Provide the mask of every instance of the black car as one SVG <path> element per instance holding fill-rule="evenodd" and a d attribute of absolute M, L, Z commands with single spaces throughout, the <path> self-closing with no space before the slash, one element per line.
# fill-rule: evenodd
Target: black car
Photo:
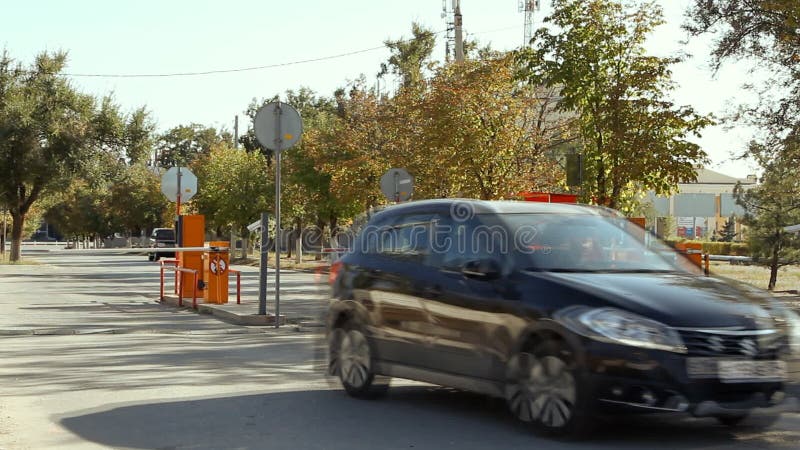
<path fill-rule="evenodd" d="M 782 411 L 798 409 L 792 378 L 798 375 L 797 353 L 800 349 L 800 319 L 765 292 L 732 281 L 708 277 L 684 258 L 611 209 L 576 205 L 441 199 L 400 204 L 375 214 L 354 241 L 353 248 L 331 267 L 332 298 L 328 319 L 329 370 L 352 396 L 373 396 L 387 391 L 389 377 L 412 379 L 505 398 L 513 414 L 549 434 L 578 434 L 590 428 L 596 415 L 614 411 L 673 412 L 716 418 L 728 425 L 738 424 L 758 409 L 758 423 L 767 425 Z"/>
<path fill-rule="evenodd" d="M 152 232 L 149 241 L 149 247 L 162 249 L 167 248 L 175 248 L 175 233 L 173 228 L 155 228 Z M 175 252 L 165 252 L 154 252 L 148 253 L 148 261 L 158 261 L 162 257 L 175 257 Z"/>

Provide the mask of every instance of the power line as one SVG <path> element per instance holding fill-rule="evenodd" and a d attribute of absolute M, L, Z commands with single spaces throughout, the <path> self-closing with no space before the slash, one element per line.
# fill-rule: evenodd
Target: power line
<path fill-rule="evenodd" d="M 187 72 L 122 74 L 106 73 L 61 73 L 60 75 L 72 77 L 93 78 L 155 78 L 178 77 L 200 76 L 242 72 L 262 70 L 323 61 L 341 58 L 383 49 L 386 49 L 385 45 L 378 46 L 332 55 L 320 57 L 266 65 L 249 67 L 227 69 Z M 470 34 L 474 35 L 499 31 L 504 31 L 512 27 L 498 29 L 475 32 Z M 446 32 L 448 30 L 441 30 L 433 33 L 436 35 Z"/>
<path fill-rule="evenodd" d="M 267 65 L 241 68 L 213 70 L 193 72 L 159 73 L 149 74 L 98 74 L 76 73 L 63 73 L 62 75 L 74 77 L 118 78 L 142 78 L 165 77 L 199 76 L 217 74 L 241 72 L 260 70 L 315 62 L 345 57 L 368 52 L 386 48 L 385 46 L 379 46 L 340 54 L 308 59 Z"/>

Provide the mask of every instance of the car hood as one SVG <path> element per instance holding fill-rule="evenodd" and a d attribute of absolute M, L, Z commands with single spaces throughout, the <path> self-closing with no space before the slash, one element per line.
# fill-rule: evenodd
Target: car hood
<path fill-rule="evenodd" d="M 758 329 L 758 323 L 770 316 L 768 310 L 771 298 L 767 293 L 731 280 L 674 273 L 539 273 L 540 276 L 565 287 L 579 290 L 583 293 L 592 295 L 601 305 L 621 308 L 674 327 L 708 328 L 733 327 L 748 329 Z"/>

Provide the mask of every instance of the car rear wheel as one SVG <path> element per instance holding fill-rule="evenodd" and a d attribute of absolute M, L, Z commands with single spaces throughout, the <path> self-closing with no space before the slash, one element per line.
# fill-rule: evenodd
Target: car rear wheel
<path fill-rule="evenodd" d="M 154 261 L 155 259 L 155 254 L 153 253 L 149 253 L 148 256 L 148 261 Z"/>
<path fill-rule="evenodd" d="M 329 372 L 339 377 L 342 385 L 348 394 L 355 397 L 366 398 L 376 397 L 385 394 L 388 390 L 390 378 L 377 375 L 372 371 L 372 351 L 364 333 L 358 329 L 351 327 L 342 327 L 333 330 L 329 339 Z"/>
<path fill-rule="evenodd" d="M 506 400 L 511 411 L 518 419 L 530 423 L 541 433 L 551 435 L 567 435 L 578 436 L 590 431 L 590 418 L 580 372 L 569 349 L 562 343 L 555 341 L 548 341 L 516 354 L 509 362 L 505 393 Z"/>

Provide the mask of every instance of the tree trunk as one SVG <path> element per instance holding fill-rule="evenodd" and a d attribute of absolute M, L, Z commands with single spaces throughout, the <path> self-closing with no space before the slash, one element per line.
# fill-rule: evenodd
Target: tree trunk
<path fill-rule="evenodd" d="M 21 244 L 25 218 L 25 214 L 15 213 L 12 212 L 12 241 L 10 257 L 10 262 L 15 262 L 21 260 Z"/>
<path fill-rule="evenodd" d="M 770 277 L 768 285 L 768 290 L 773 291 L 775 287 L 777 279 L 777 275 L 779 266 L 779 246 L 775 245 L 772 249 L 772 254 L 770 264 Z"/>

